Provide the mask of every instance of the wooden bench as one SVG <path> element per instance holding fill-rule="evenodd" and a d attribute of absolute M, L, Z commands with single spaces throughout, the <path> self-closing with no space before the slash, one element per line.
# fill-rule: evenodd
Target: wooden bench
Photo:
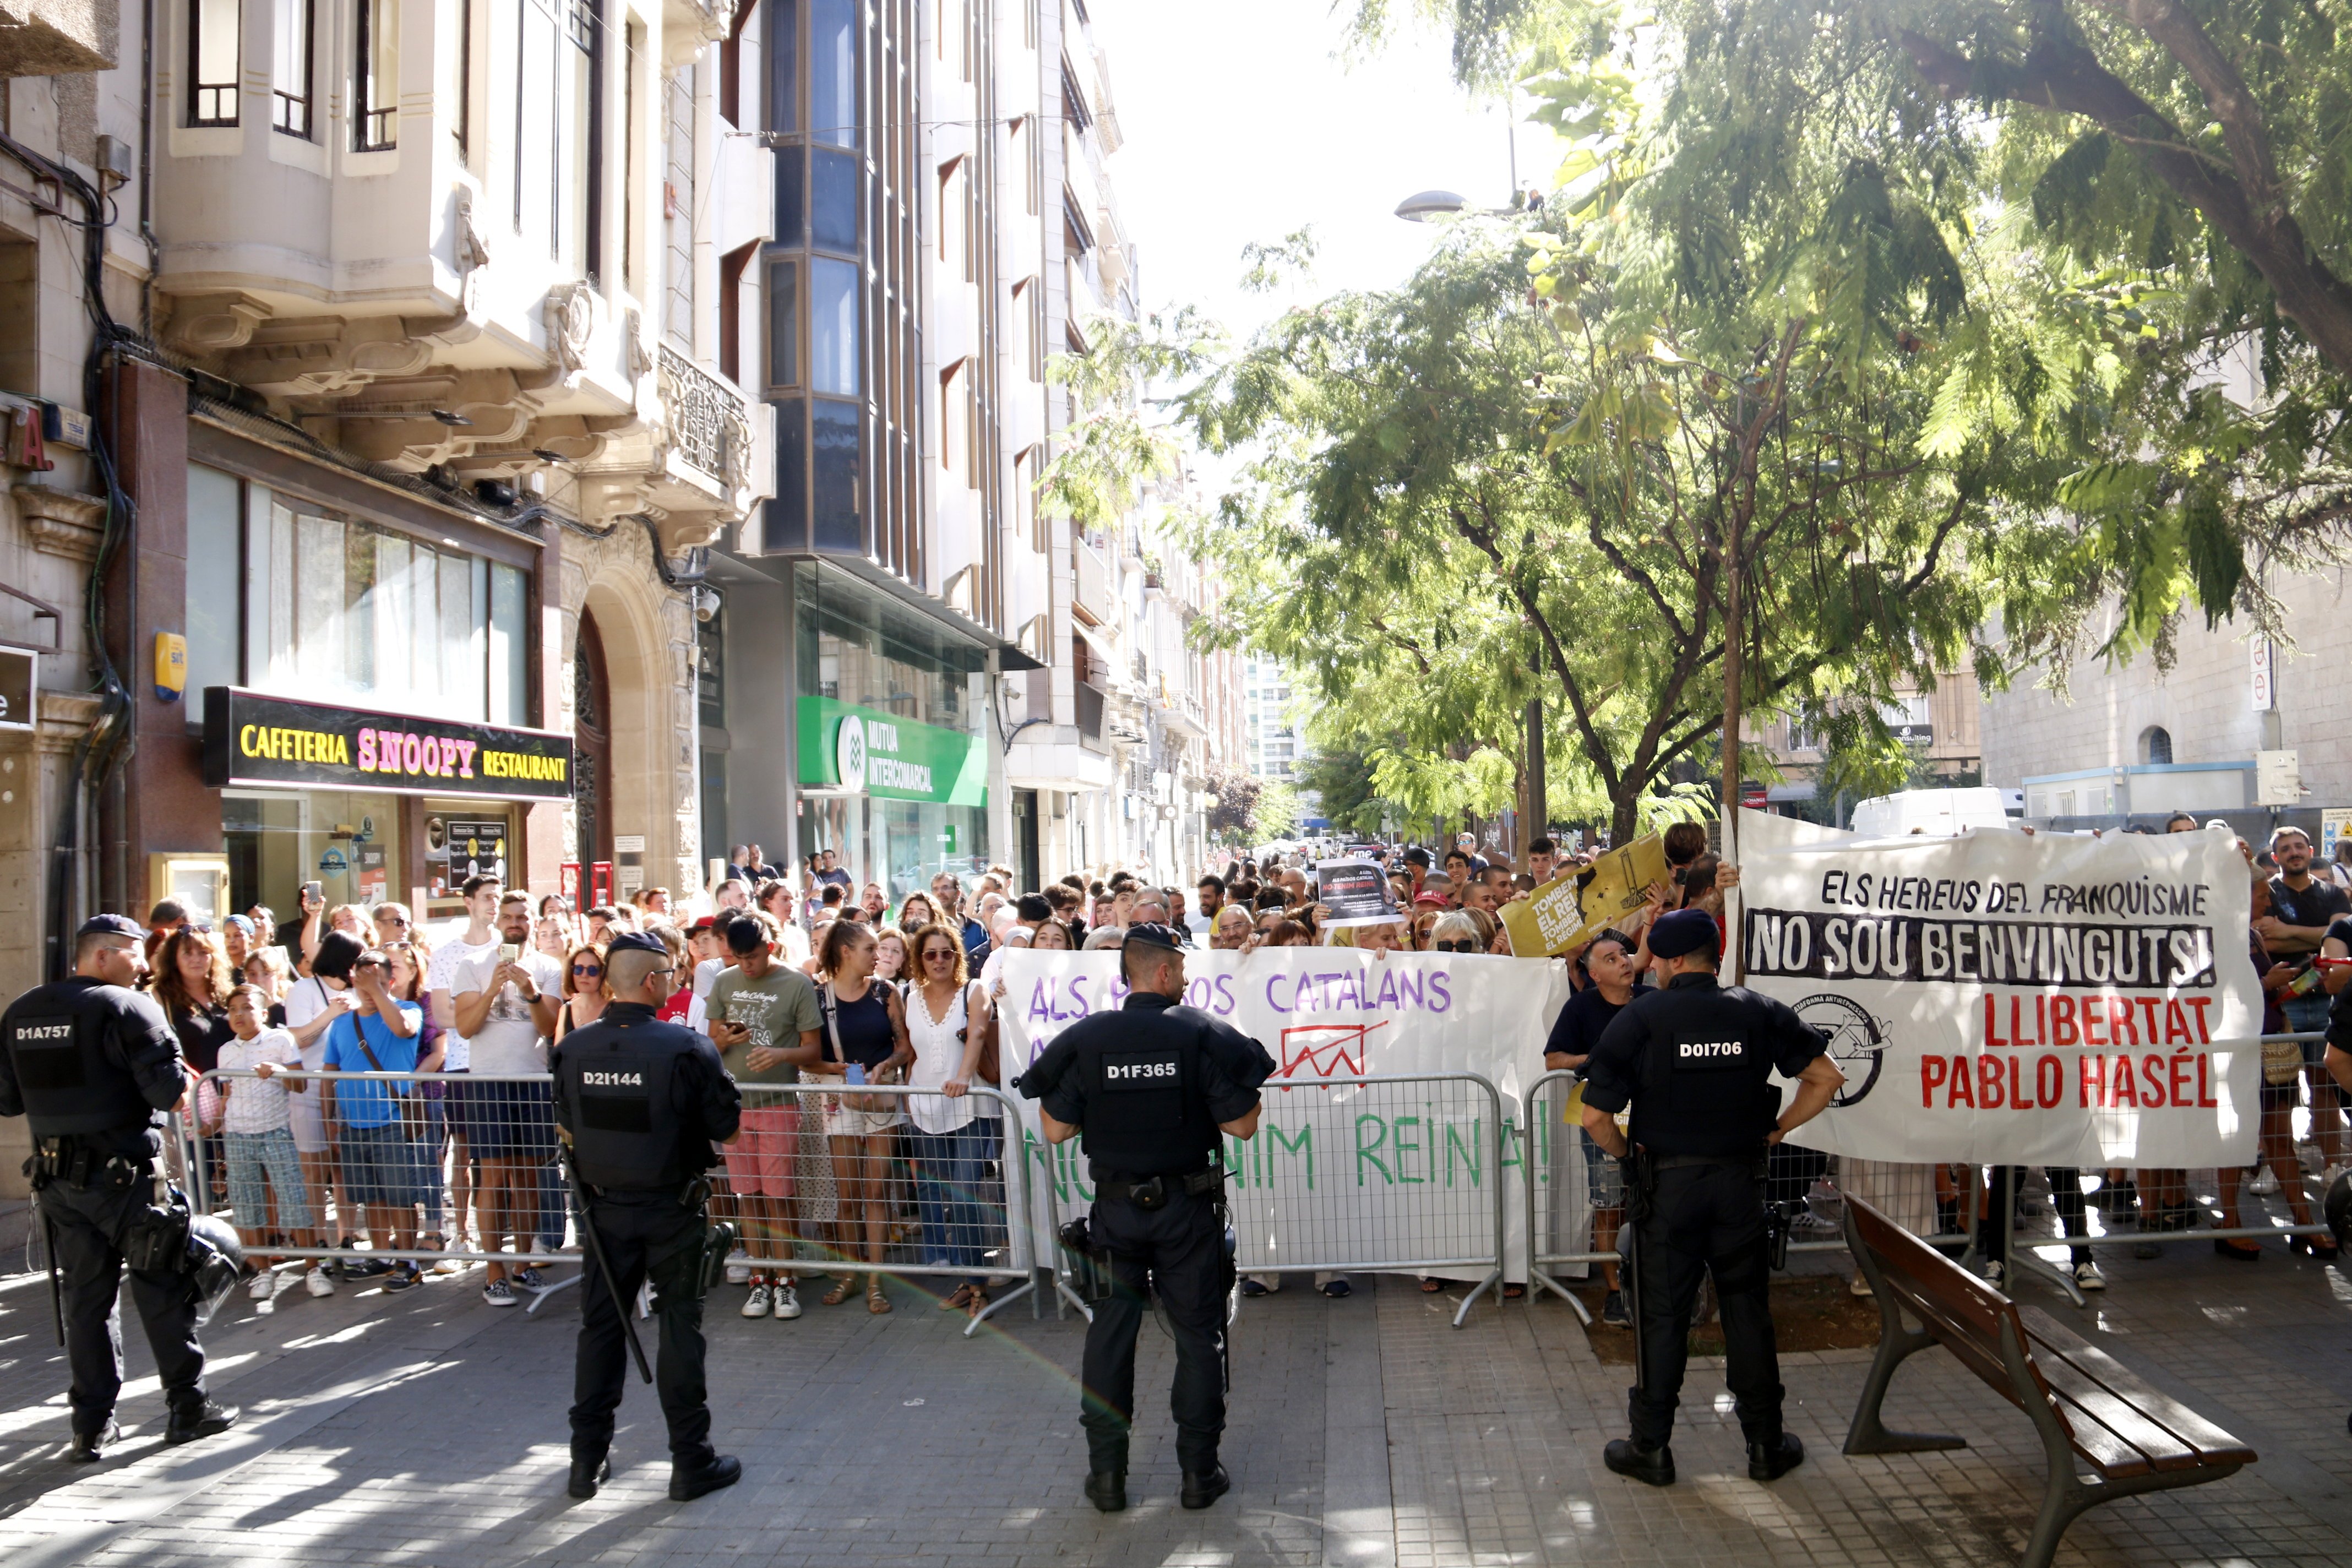
<path fill-rule="evenodd" d="M 2149 1386 L 2101 1350 L 2036 1309 L 2020 1310 L 2015 1303 L 1864 1202 L 1844 1197 L 1845 1232 L 1853 1256 L 1875 1292 L 1882 1317 L 1882 1340 L 1843 1451 L 1849 1455 L 1948 1449 L 1968 1446 L 1958 1436 L 1891 1432 L 1881 1425 L 1881 1405 L 1895 1369 L 1911 1354 L 1940 1343 L 1974 1374 L 2031 1416 L 2043 1441 L 2049 1469 L 2040 1514 L 2022 1558 L 2022 1568 L 2047 1568 L 2068 1525 L 2085 1510 L 2123 1497 L 2223 1479 L 2258 1458 L 2252 1450 L 2179 1402 Z M 1923 1326 L 1906 1327 L 1906 1311 Z"/>

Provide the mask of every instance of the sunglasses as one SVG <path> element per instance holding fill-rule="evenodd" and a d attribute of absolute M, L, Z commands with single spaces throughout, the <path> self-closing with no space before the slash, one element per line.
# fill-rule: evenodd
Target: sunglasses
<path fill-rule="evenodd" d="M 573 964 L 571 969 L 571 973 L 575 976 L 598 976 L 604 972 L 601 965 L 588 965 Z"/>
<path fill-rule="evenodd" d="M 922 956 L 925 962 L 952 962 L 956 954 L 952 950 L 926 950 Z"/>
<path fill-rule="evenodd" d="M 1476 952 L 1476 944 L 1472 941 L 1463 940 L 1461 941 L 1440 941 L 1434 944 L 1433 950 L 1437 952 L 1468 953 Z"/>

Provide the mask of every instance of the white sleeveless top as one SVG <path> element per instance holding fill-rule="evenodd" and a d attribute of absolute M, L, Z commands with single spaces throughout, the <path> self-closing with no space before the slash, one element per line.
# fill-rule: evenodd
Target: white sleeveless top
<path fill-rule="evenodd" d="M 944 1018 L 934 1023 L 920 985 L 909 985 L 905 992 L 905 1014 L 915 1058 L 908 1081 L 913 1087 L 935 1088 L 950 1081 L 961 1068 L 969 1042 L 957 1037 L 967 1028 L 971 998 L 977 986 L 976 981 L 960 990 Z M 968 1095 L 955 1098 L 934 1094 L 908 1096 L 908 1111 L 915 1126 L 923 1132 L 941 1133 L 963 1128 L 982 1112 L 981 1102 Z"/>

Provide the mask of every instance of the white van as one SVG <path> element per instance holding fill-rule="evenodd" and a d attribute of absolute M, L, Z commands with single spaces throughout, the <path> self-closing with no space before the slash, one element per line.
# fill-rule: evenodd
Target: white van
<path fill-rule="evenodd" d="M 1854 807 L 1851 830 L 1861 837 L 1901 837 L 1919 833 L 1933 837 L 1956 837 L 1974 827 L 2007 827 L 2012 823 L 2004 807 L 2004 792 L 1996 786 L 1911 790 L 1864 800 Z"/>

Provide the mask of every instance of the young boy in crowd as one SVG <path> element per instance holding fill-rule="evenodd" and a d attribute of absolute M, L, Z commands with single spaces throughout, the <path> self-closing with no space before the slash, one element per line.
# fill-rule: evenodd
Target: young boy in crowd
<path fill-rule="evenodd" d="M 310 1092 L 309 1081 L 299 1077 L 280 1082 L 279 1069 L 300 1067 L 300 1053 L 287 1029 L 263 1027 L 269 1001 L 259 987 L 242 984 L 230 992 L 226 1015 L 235 1037 L 221 1047 L 217 1065 L 223 1069 L 250 1069 L 254 1079 L 226 1076 L 215 1080 L 226 1100 L 221 1115 L 231 1205 L 240 1238 L 257 1264 L 249 1289 L 260 1313 L 273 1312 L 275 1295 L 295 1283 L 296 1274 L 277 1272 L 273 1259 L 258 1256 L 270 1230 L 269 1198 L 276 1200 L 276 1229 L 300 1246 L 315 1246 L 312 1215 L 289 1123 L 289 1093 Z"/>

